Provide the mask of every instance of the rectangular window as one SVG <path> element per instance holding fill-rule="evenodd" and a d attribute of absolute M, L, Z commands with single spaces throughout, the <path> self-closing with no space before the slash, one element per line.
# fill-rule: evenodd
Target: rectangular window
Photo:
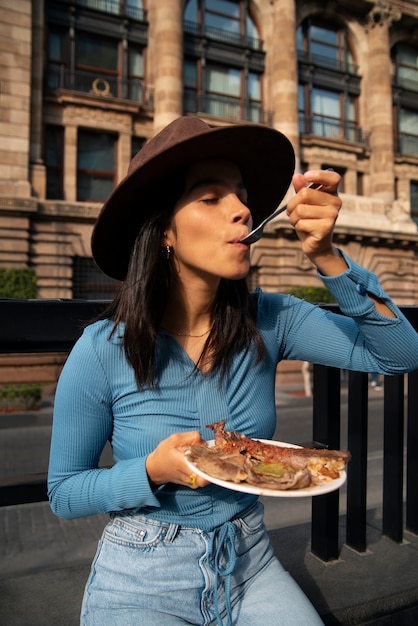
<path fill-rule="evenodd" d="M 326 137 L 338 137 L 342 135 L 340 105 L 340 97 L 338 93 L 329 91 L 323 89 L 313 88 L 311 95 L 312 131 L 314 134 Z"/>
<path fill-rule="evenodd" d="M 77 165 L 77 201 L 104 201 L 114 188 L 115 171 L 115 155 L 116 135 L 103 132 L 80 130 L 78 136 Z"/>
<path fill-rule="evenodd" d="M 50 31 L 48 37 L 48 70 L 46 74 L 47 87 L 52 89 L 66 88 L 67 71 L 66 58 L 66 40 L 64 32 L 58 31 Z"/>
<path fill-rule="evenodd" d="M 339 50 L 338 31 L 331 30 L 327 28 L 323 28 L 319 26 L 312 25 L 310 29 L 310 34 L 311 38 L 310 45 L 310 50 L 312 58 L 320 62 L 321 59 L 325 59 L 334 66 L 338 65 Z"/>
<path fill-rule="evenodd" d="M 400 46 L 397 55 L 397 77 L 398 83 L 406 88 L 414 91 L 418 90 L 418 51 L 417 49 L 405 46 Z"/>
<path fill-rule="evenodd" d="M 64 131 L 63 127 L 57 126 L 47 126 L 45 130 L 45 155 L 44 155 L 46 170 L 46 199 L 63 199 L 63 160 L 64 138 Z"/>
<path fill-rule="evenodd" d="M 144 70 L 143 53 L 141 49 L 135 48 L 130 48 L 128 52 L 128 96 L 130 100 L 142 103 L 144 99 L 143 96 L 143 74 Z"/>
<path fill-rule="evenodd" d="M 125 14 L 132 18 L 139 21 L 143 19 L 144 16 L 142 0 L 125 0 Z"/>
<path fill-rule="evenodd" d="M 249 72 L 248 79 L 247 91 L 248 97 L 248 108 L 249 110 L 246 119 L 248 119 L 255 123 L 261 123 L 262 119 L 261 90 L 261 76 L 252 72 Z"/>
<path fill-rule="evenodd" d="M 80 34 L 77 36 L 76 49 L 76 65 L 80 67 L 87 67 L 102 70 L 117 71 L 118 55 L 117 42 L 113 40 L 100 38 L 99 39 L 86 34 Z"/>
<path fill-rule="evenodd" d="M 204 109 L 198 99 L 197 89 L 198 85 L 197 81 L 198 81 L 197 65 L 198 61 L 193 59 L 185 59 L 183 64 L 184 100 L 184 113 L 203 111 Z"/>
<path fill-rule="evenodd" d="M 76 63 L 76 87 L 77 91 L 90 92 L 100 95 L 118 95 L 118 85 L 117 81 L 118 69 L 118 44 L 116 40 L 98 38 L 85 34 L 78 34 L 76 41 L 76 53 L 75 57 Z"/>
<path fill-rule="evenodd" d="M 405 109 L 401 109 L 399 113 L 399 150 L 401 154 L 405 154 L 418 155 L 418 112 Z"/>
<path fill-rule="evenodd" d="M 238 119 L 241 117 L 241 104 L 240 100 L 241 90 L 241 74 L 240 70 L 229 67 L 211 66 L 207 65 L 207 112 L 216 116 Z"/>
<path fill-rule="evenodd" d="M 221 67 L 207 66 L 207 87 L 208 91 L 234 97 L 239 97 L 241 88 L 240 85 L 240 70 L 228 67 L 223 68 Z"/>
<path fill-rule="evenodd" d="M 240 8 L 239 3 L 226 0 L 212 0 L 206 4 L 205 23 L 205 27 L 225 30 L 231 33 L 240 34 Z"/>

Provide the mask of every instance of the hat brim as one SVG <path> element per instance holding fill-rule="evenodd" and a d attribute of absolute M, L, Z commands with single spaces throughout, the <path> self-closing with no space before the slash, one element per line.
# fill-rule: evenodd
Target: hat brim
<path fill-rule="evenodd" d="M 234 162 L 240 169 L 248 195 L 248 203 L 255 227 L 280 204 L 290 185 L 295 165 L 294 150 L 289 140 L 281 133 L 273 129 L 259 125 L 242 125 L 213 128 L 204 133 L 184 140 L 156 155 L 121 181 L 106 201 L 100 213 L 92 234 L 92 253 L 98 267 L 106 274 L 121 281 L 126 275 L 131 251 L 136 237 L 141 227 L 162 206 L 157 206 L 158 191 L 164 180 L 177 170 L 200 160 L 217 158 Z"/>

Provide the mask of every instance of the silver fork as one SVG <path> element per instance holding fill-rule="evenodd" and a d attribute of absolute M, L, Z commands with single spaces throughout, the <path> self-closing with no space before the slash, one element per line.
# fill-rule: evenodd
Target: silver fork
<path fill-rule="evenodd" d="M 287 204 L 275 211 L 266 218 L 254 229 L 246 236 L 240 240 L 240 243 L 252 244 L 258 241 L 262 237 L 264 228 L 265 228 L 266 224 L 282 213 L 287 210 Z M 316 183 L 311 183 L 306 187 L 315 189 L 319 189 L 324 185 Z"/>

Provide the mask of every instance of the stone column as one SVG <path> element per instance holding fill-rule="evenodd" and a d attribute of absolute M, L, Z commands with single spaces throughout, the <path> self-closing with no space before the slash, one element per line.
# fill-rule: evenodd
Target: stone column
<path fill-rule="evenodd" d="M 2 35 L 0 39 L 1 69 L 0 123 L 0 196 L 15 198 L 29 198 L 31 194 L 29 179 L 28 158 L 30 135 L 31 66 L 31 38 L 32 2 L 28 0 L 23 0 L 17 3 L 12 0 L 3 0 L 0 4 L 0 22 Z"/>
<path fill-rule="evenodd" d="M 272 6 L 273 16 L 273 38 L 271 43 L 272 65 L 272 71 L 271 75 L 272 85 L 274 120 L 274 127 L 284 133 L 290 140 L 295 150 L 298 161 L 299 153 L 298 99 L 298 80 L 296 38 L 296 25 L 295 4 L 294 0 L 276 0 Z"/>
<path fill-rule="evenodd" d="M 31 113 L 30 163 L 30 178 L 34 195 L 39 198 L 45 199 L 46 195 L 46 169 L 42 157 L 42 139 L 43 85 L 44 57 L 44 40 L 45 36 L 44 19 L 44 0 L 39 0 L 33 4 L 32 37 L 32 60 L 31 64 L 32 72 Z"/>
<path fill-rule="evenodd" d="M 400 12 L 387 2 L 378 0 L 368 15 L 367 31 L 369 44 L 368 82 L 367 91 L 364 95 L 367 100 L 367 110 L 368 128 L 370 135 L 370 194 L 388 204 L 393 202 L 395 193 L 394 182 L 393 135 L 392 108 L 392 91 L 390 71 L 390 59 L 389 28 L 393 20 L 400 19 Z"/>
<path fill-rule="evenodd" d="M 182 3 L 178 0 L 167 3 L 155 1 L 153 6 L 154 26 L 153 48 L 155 60 L 154 68 L 155 74 L 154 115 L 154 124 L 156 132 L 183 113 L 183 82 L 182 78 L 183 58 L 183 31 L 182 26 L 183 16 Z"/>
<path fill-rule="evenodd" d="M 64 180 L 64 199 L 70 202 L 76 201 L 77 193 L 77 126 L 66 124 L 64 134 L 65 132 L 64 143 L 64 169 L 65 173 Z"/>
<path fill-rule="evenodd" d="M 119 139 L 117 143 L 117 153 L 116 157 L 117 169 L 117 180 L 119 181 L 126 176 L 131 158 L 131 135 L 129 132 L 119 131 Z"/>

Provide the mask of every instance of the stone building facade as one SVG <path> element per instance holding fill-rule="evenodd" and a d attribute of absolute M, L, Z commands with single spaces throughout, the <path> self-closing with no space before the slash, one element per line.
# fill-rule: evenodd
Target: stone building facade
<path fill-rule="evenodd" d="M 325 1 L 264 0 L 3 0 L 0 5 L 1 86 L 0 105 L 0 267 L 35 267 L 39 297 L 102 297 L 114 289 L 91 262 L 90 235 L 103 198 L 126 173 L 132 154 L 166 124 L 182 114 L 198 115 L 212 125 L 254 122 L 270 125 L 286 134 L 295 146 L 298 170 L 332 167 L 341 173 L 343 206 L 335 234 L 337 243 L 357 261 L 376 272 L 383 285 L 399 304 L 418 304 L 417 214 L 418 210 L 418 1 L 331 0 Z M 311 264 L 302 254 L 285 217 L 280 217 L 252 250 L 252 282 L 267 290 L 320 284 Z"/>

